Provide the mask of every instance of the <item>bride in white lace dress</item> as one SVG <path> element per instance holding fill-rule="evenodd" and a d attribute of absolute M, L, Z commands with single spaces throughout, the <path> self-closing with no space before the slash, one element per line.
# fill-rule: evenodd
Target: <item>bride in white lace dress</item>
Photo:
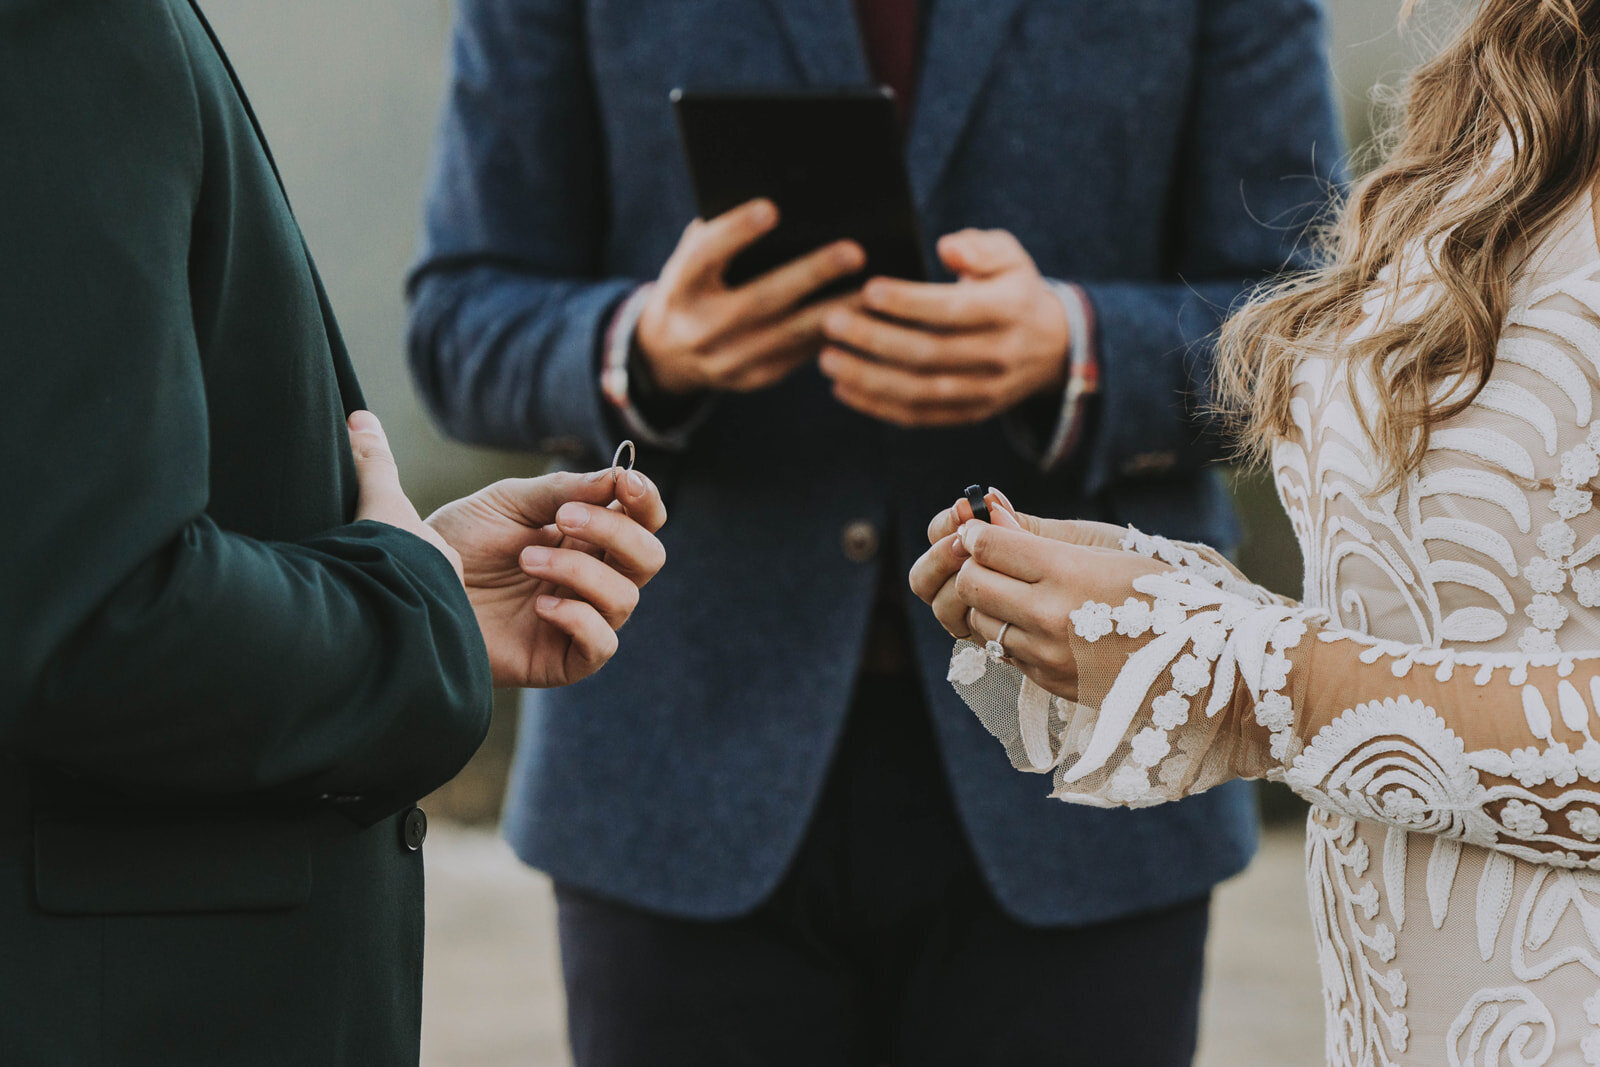
<path fill-rule="evenodd" d="M 1352 197 L 1325 271 L 1272 294 L 1231 326 L 1222 346 L 1247 409 L 1245 432 L 1265 443 L 1304 556 L 1304 602 L 1290 603 L 1251 584 L 1212 550 L 1094 524 L 1036 520 L 991 495 L 992 523 L 975 523 L 965 502 L 935 520 L 912 584 L 958 638 L 949 677 L 1022 769 L 1053 774 L 1056 798 L 1087 804 L 1141 806 L 1171 800 L 1240 776 L 1282 780 L 1311 802 L 1305 858 L 1326 1011 L 1329 1065 L 1600 1064 L 1600 507 L 1600 258 L 1593 187 L 1600 170 L 1600 4 L 1561 0 L 1485 0 L 1457 41 L 1417 75 L 1395 155 Z"/>

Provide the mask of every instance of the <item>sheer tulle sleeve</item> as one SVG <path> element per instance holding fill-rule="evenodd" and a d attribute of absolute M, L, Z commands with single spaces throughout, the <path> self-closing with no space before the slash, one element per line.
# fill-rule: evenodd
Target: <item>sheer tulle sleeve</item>
<path fill-rule="evenodd" d="M 1213 552 L 1132 532 L 1125 543 L 1130 552 L 1162 560 L 1171 568 L 1134 579 L 1135 594 L 1120 605 L 1087 602 L 1071 616 L 1081 684 L 1076 703 L 1055 697 L 970 642 L 957 645 L 949 679 L 1021 770 L 1053 774 L 1059 799 L 1102 806 L 1147 806 L 1199 792 L 1235 777 L 1281 780 L 1321 809 L 1494 848 L 1535 862 L 1600 869 L 1600 666 L 1600 650 L 1547 653 L 1470 653 L 1372 640 L 1250 584 Z"/>

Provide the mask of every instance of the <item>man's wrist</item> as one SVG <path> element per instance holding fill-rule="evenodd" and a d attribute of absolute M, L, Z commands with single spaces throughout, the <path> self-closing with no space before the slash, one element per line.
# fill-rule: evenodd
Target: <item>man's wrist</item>
<path fill-rule="evenodd" d="M 1061 301 L 1068 320 L 1069 338 L 1066 379 L 1062 392 L 1062 409 L 1054 433 L 1041 458 L 1044 469 L 1051 470 L 1074 451 L 1081 439 L 1091 399 L 1098 391 L 1099 371 L 1093 305 L 1081 287 L 1068 283 L 1052 282 L 1052 287 Z"/>
<path fill-rule="evenodd" d="M 600 375 L 601 392 L 627 431 L 645 443 L 669 449 L 680 449 L 687 444 L 688 435 L 704 417 L 708 409 L 709 398 L 702 394 L 674 394 L 662 388 L 637 341 L 637 327 L 654 283 L 646 283 L 629 295 L 614 312 L 603 342 Z"/>
<path fill-rule="evenodd" d="M 1092 305 L 1082 288 L 1068 283 L 1045 280 L 1054 297 L 1059 300 L 1067 321 L 1068 337 L 1062 377 L 1018 406 L 1005 421 L 1019 448 L 1036 459 L 1041 470 L 1048 472 L 1056 468 L 1073 453 L 1083 438 L 1093 405 L 1093 396 L 1098 390 L 1098 368 Z"/>

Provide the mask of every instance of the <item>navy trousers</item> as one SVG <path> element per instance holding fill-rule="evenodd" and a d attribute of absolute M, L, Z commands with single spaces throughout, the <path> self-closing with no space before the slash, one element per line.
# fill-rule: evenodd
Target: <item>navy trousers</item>
<path fill-rule="evenodd" d="M 1195 1047 L 1210 896 L 1155 913 L 1088 927 L 1045 929 L 1023 926 L 1000 911 L 981 879 L 947 791 L 926 707 L 914 679 L 900 674 L 864 676 L 823 797 L 796 861 L 773 896 L 752 914 L 729 922 L 698 922 L 651 914 L 558 884 L 559 932 L 575 1067 L 955 1067 L 1038 1067 L 1066 1065 L 1177 1067 L 1191 1063 Z"/>

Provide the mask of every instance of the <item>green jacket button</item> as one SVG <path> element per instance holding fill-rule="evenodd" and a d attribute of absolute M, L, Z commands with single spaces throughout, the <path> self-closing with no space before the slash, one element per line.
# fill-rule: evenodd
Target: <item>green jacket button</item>
<path fill-rule="evenodd" d="M 414 808 L 406 814 L 403 821 L 402 834 L 403 843 L 409 851 L 420 851 L 427 835 L 427 818 L 425 812 L 420 808 Z"/>

